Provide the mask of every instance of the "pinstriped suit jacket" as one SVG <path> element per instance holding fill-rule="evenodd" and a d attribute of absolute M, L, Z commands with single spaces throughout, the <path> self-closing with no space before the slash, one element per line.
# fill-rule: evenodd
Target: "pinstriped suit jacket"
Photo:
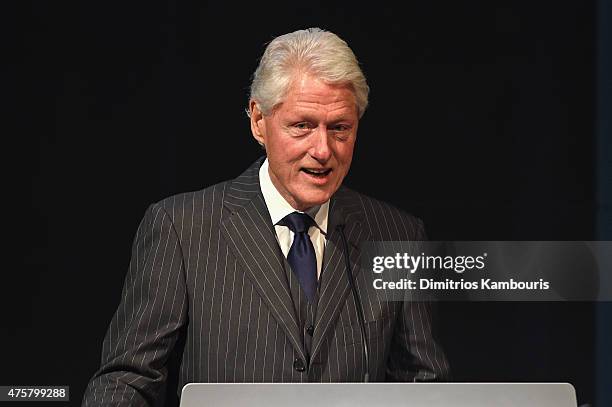
<path fill-rule="evenodd" d="M 83 405 L 153 405 L 158 401 L 168 374 L 167 363 L 172 351 L 179 356 L 178 389 L 190 382 L 362 382 L 364 367 L 360 330 L 355 305 L 345 273 L 345 261 L 337 226 L 342 224 L 349 244 L 349 257 L 364 310 L 370 349 L 370 377 L 372 381 L 411 381 L 446 380 L 449 371 L 446 358 L 432 336 L 431 312 L 428 305 L 421 303 L 382 302 L 368 295 L 366 273 L 360 271 L 360 242 L 371 240 L 423 240 L 424 233 L 421 221 L 389 205 L 341 187 L 331 199 L 327 239 L 319 285 L 319 297 L 309 358 L 305 351 L 284 269 L 288 265 L 280 249 L 259 185 L 258 173 L 263 157 L 237 178 L 196 192 L 173 196 L 149 207 L 138 229 L 132 250 L 132 258 L 124 286 L 122 300 L 111 322 L 103 344 L 101 367 L 88 384 Z M 294 369 L 296 359 L 311 361 L 304 372 Z"/>

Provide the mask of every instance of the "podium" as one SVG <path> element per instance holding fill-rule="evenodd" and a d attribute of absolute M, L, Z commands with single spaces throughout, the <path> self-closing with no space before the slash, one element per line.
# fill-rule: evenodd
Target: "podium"
<path fill-rule="evenodd" d="M 191 383 L 183 387 L 180 407 L 203 407 L 207 406 L 224 407 L 393 407 L 569 407 L 577 407 L 575 390 L 570 383 L 217 383 Z"/>

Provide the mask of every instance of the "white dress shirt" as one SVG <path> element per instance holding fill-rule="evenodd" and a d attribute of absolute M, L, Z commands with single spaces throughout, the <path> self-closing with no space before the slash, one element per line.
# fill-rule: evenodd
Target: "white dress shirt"
<path fill-rule="evenodd" d="M 316 223 L 316 227 L 311 227 L 308 233 L 313 244 L 316 256 L 317 264 L 317 277 L 320 277 L 326 238 L 329 208 L 329 201 L 309 209 L 304 212 L 294 209 L 279 192 L 271 181 L 269 173 L 269 165 L 267 157 L 260 169 L 259 174 L 260 187 L 274 226 L 275 226 L 276 236 L 283 253 L 287 258 L 295 234 L 288 227 L 276 224 L 290 213 L 297 212 L 305 213 L 311 216 Z"/>

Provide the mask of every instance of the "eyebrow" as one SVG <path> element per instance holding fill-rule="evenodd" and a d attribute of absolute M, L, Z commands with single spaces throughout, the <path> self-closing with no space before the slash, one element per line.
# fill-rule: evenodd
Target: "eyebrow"
<path fill-rule="evenodd" d="M 319 122 L 319 119 L 314 115 L 308 112 L 302 112 L 293 110 L 288 116 L 287 120 L 292 122 L 306 120 L 306 121 Z M 332 114 L 330 120 L 326 122 L 329 124 L 335 124 L 343 122 L 352 122 L 350 115 L 350 110 L 346 110 L 348 111 L 337 114 Z"/>

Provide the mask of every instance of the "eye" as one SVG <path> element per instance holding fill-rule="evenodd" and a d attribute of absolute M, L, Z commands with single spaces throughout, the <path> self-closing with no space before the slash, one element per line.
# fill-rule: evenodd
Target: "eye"
<path fill-rule="evenodd" d="M 338 123 L 330 126 L 328 130 L 336 139 L 340 141 L 344 141 L 348 140 L 351 135 L 351 131 L 352 127 L 350 124 L 342 123 Z"/>
<path fill-rule="evenodd" d="M 344 132 L 349 130 L 350 128 L 348 125 L 344 124 L 336 124 L 331 127 L 330 130 L 337 132 Z"/>
<path fill-rule="evenodd" d="M 306 130 L 310 128 L 310 127 L 309 123 L 305 122 L 300 122 L 295 124 L 294 123 L 294 127 L 301 130 Z"/>
<path fill-rule="evenodd" d="M 293 123 L 290 125 L 290 129 L 294 136 L 298 136 L 299 137 L 308 135 L 313 128 L 315 126 L 311 123 L 306 121 L 301 121 L 303 122 L 297 122 Z"/>

